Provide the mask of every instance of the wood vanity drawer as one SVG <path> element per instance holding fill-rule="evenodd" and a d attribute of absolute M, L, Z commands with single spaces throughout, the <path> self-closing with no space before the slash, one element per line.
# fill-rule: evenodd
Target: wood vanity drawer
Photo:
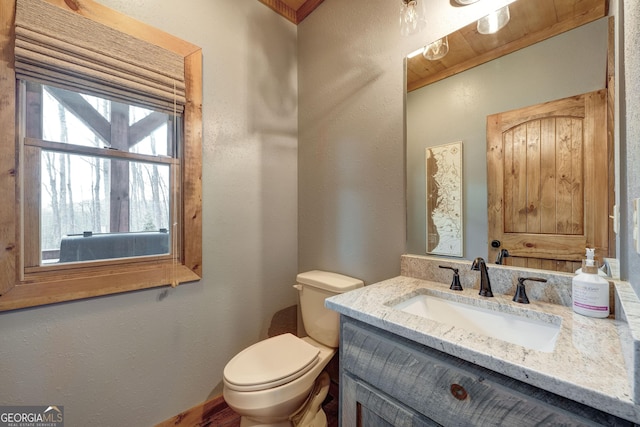
<path fill-rule="evenodd" d="M 349 396 L 350 400 L 345 405 L 353 410 L 348 411 L 349 418 L 342 422 L 342 426 L 385 427 L 401 427 L 405 426 L 418 427 L 441 427 L 441 425 L 430 420 L 411 409 L 405 407 L 400 403 L 363 382 L 346 374 L 341 380 L 344 395 Z"/>
<path fill-rule="evenodd" d="M 365 324 L 342 316 L 341 341 L 341 369 L 344 375 L 351 375 L 437 423 L 449 426 L 531 426 L 552 425 L 575 426 L 604 425 L 621 426 L 634 424 L 624 420 L 537 388 Z"/>

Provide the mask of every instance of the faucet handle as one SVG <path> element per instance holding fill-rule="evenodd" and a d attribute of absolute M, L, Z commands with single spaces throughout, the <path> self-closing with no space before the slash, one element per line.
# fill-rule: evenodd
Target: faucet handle
<path fill-rule="evenodd" d="M 453 271 L 453 277 L 452 282 L 450 288 L 450 290 L 461 291 L 463 290 L 462 286 L 460 282 L 459 273 L 459 269 L 447 266 L 444 266 L 440 265 L 439 268 L 445 269 L 449 269 Z"/>
<path fill-rule="evenodd" d="M 518 283 L 515 294 L 512 300 L 515 302 L 526 304 L 529 304 L 529 300 L 526 294 L 526 291 L 524 281 L 527 280 L 541 282 L 547 282 L 547 280 L 542 278 L 532 277 L 518 277 Z"/>

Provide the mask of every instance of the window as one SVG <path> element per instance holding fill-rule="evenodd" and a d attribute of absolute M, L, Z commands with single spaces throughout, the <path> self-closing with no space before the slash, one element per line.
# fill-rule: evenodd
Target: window
<path fill-rule="evenodd" d="M 22 147 L 24 169 L 38 171 L 38 179 L 28 179 L 23 182 L 23 197 L 31 211 L 25 229 L 25 253 L 36 256 L 25 256 L 25 268 L 63 263 L 157 255 L 172 256 L 175 218 L 177 210 L 171 208 L 180 198 L 180 187 L 176 175 L 181 136 L 181 115 L 174 115 L 36 83 L 19 81 L 18 114 L 26 126 L 17 135 Z"/>
<path fill-rule="evenodd" d="M 31 59 L 19 58 L 20 66 L 14 66 L 14 22 L 16 2 L 3 2 L 0 6 L 2 29 L 0 35 L 0 128 L 9 130 L 0 134 L 0 187 L 5 199 L 0 211 L 0 267 L 5 273 L 0 279 L 0 311 L 197 280 L 201 277 L 201 50 L 197 47 L 133 20 L 96 3 L 84 2 L 80 26 L 101 25 L 100 32 L 111 32 L 129 43 L 152 43 L 178 57 L 184 70 L 184 84 L 177 96 L 176 83 L 169 83 L 168 93 L 181 101 L 163 101 L 155 89 L 141 91 L 138 86 L 114 93 L 100 85 L 84 90 L 82 79 L 67 78 L 55 71 L 31 75 Z M 54 0 L 18 0 L 20 8 L 55 7 L 67 14 L 71 11 Z M 129 80 L 125 74 L 113 85 L 119 89 L 130 80 L 139 83 L 137 75 Z M 22 44 L 16 42 L 16 56 L 21 57 Z M 30 29 L 26 29 L 15 27 L 19 35 Z M 66 45 L 58 50 L 66 58 Z M 94 81 L 92 75 L 84 80 Z"/>

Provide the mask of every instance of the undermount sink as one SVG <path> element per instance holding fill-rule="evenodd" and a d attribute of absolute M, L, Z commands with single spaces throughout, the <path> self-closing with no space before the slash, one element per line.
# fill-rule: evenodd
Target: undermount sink
<path fill-rule="evenodd" d="M 505 341 L 531 349 L 543 352 L 553 352 L 561 325 L 561 320 L 559 316 L 549 315 L 524 309 L 513 309 L 524 315 L 517 315 L 500 310 L 500 304 L 487 302 L 462 296 L 432 292 L 411 297 L 391 307 L 395 309 L 469 331 Z M 484 307 L 475 304 L 484 304 Z"/>

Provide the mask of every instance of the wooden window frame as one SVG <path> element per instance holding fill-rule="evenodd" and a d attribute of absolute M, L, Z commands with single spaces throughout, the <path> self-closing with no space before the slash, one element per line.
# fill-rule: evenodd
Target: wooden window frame
<path fill-rule="evenodd" d="M 15 1 L 0 1 L 0 130 L 0 191 L 4 199 L 0 209 L 0 311 L 4 311 L 168 285 L 199 280 L 202 276 L 202 185 L 201 181 L 202 159 L 202 52 L 200 48 L 90 0 L 44 0 L 50 3 L 181 55 L 184 59 L 185 68 L 186 102 L 184 114 L 183 156 L 181 160 L 182 202 L 179 207 L 181 244 L 176 259 L 129 260 L 86 266 L 79 264 L 70 269 L 25 274 L 21 261 L 23 221 L 21 217 L 19 166 L 16 113 L 17 88 L 14 63 L 14 43 Z"/>

